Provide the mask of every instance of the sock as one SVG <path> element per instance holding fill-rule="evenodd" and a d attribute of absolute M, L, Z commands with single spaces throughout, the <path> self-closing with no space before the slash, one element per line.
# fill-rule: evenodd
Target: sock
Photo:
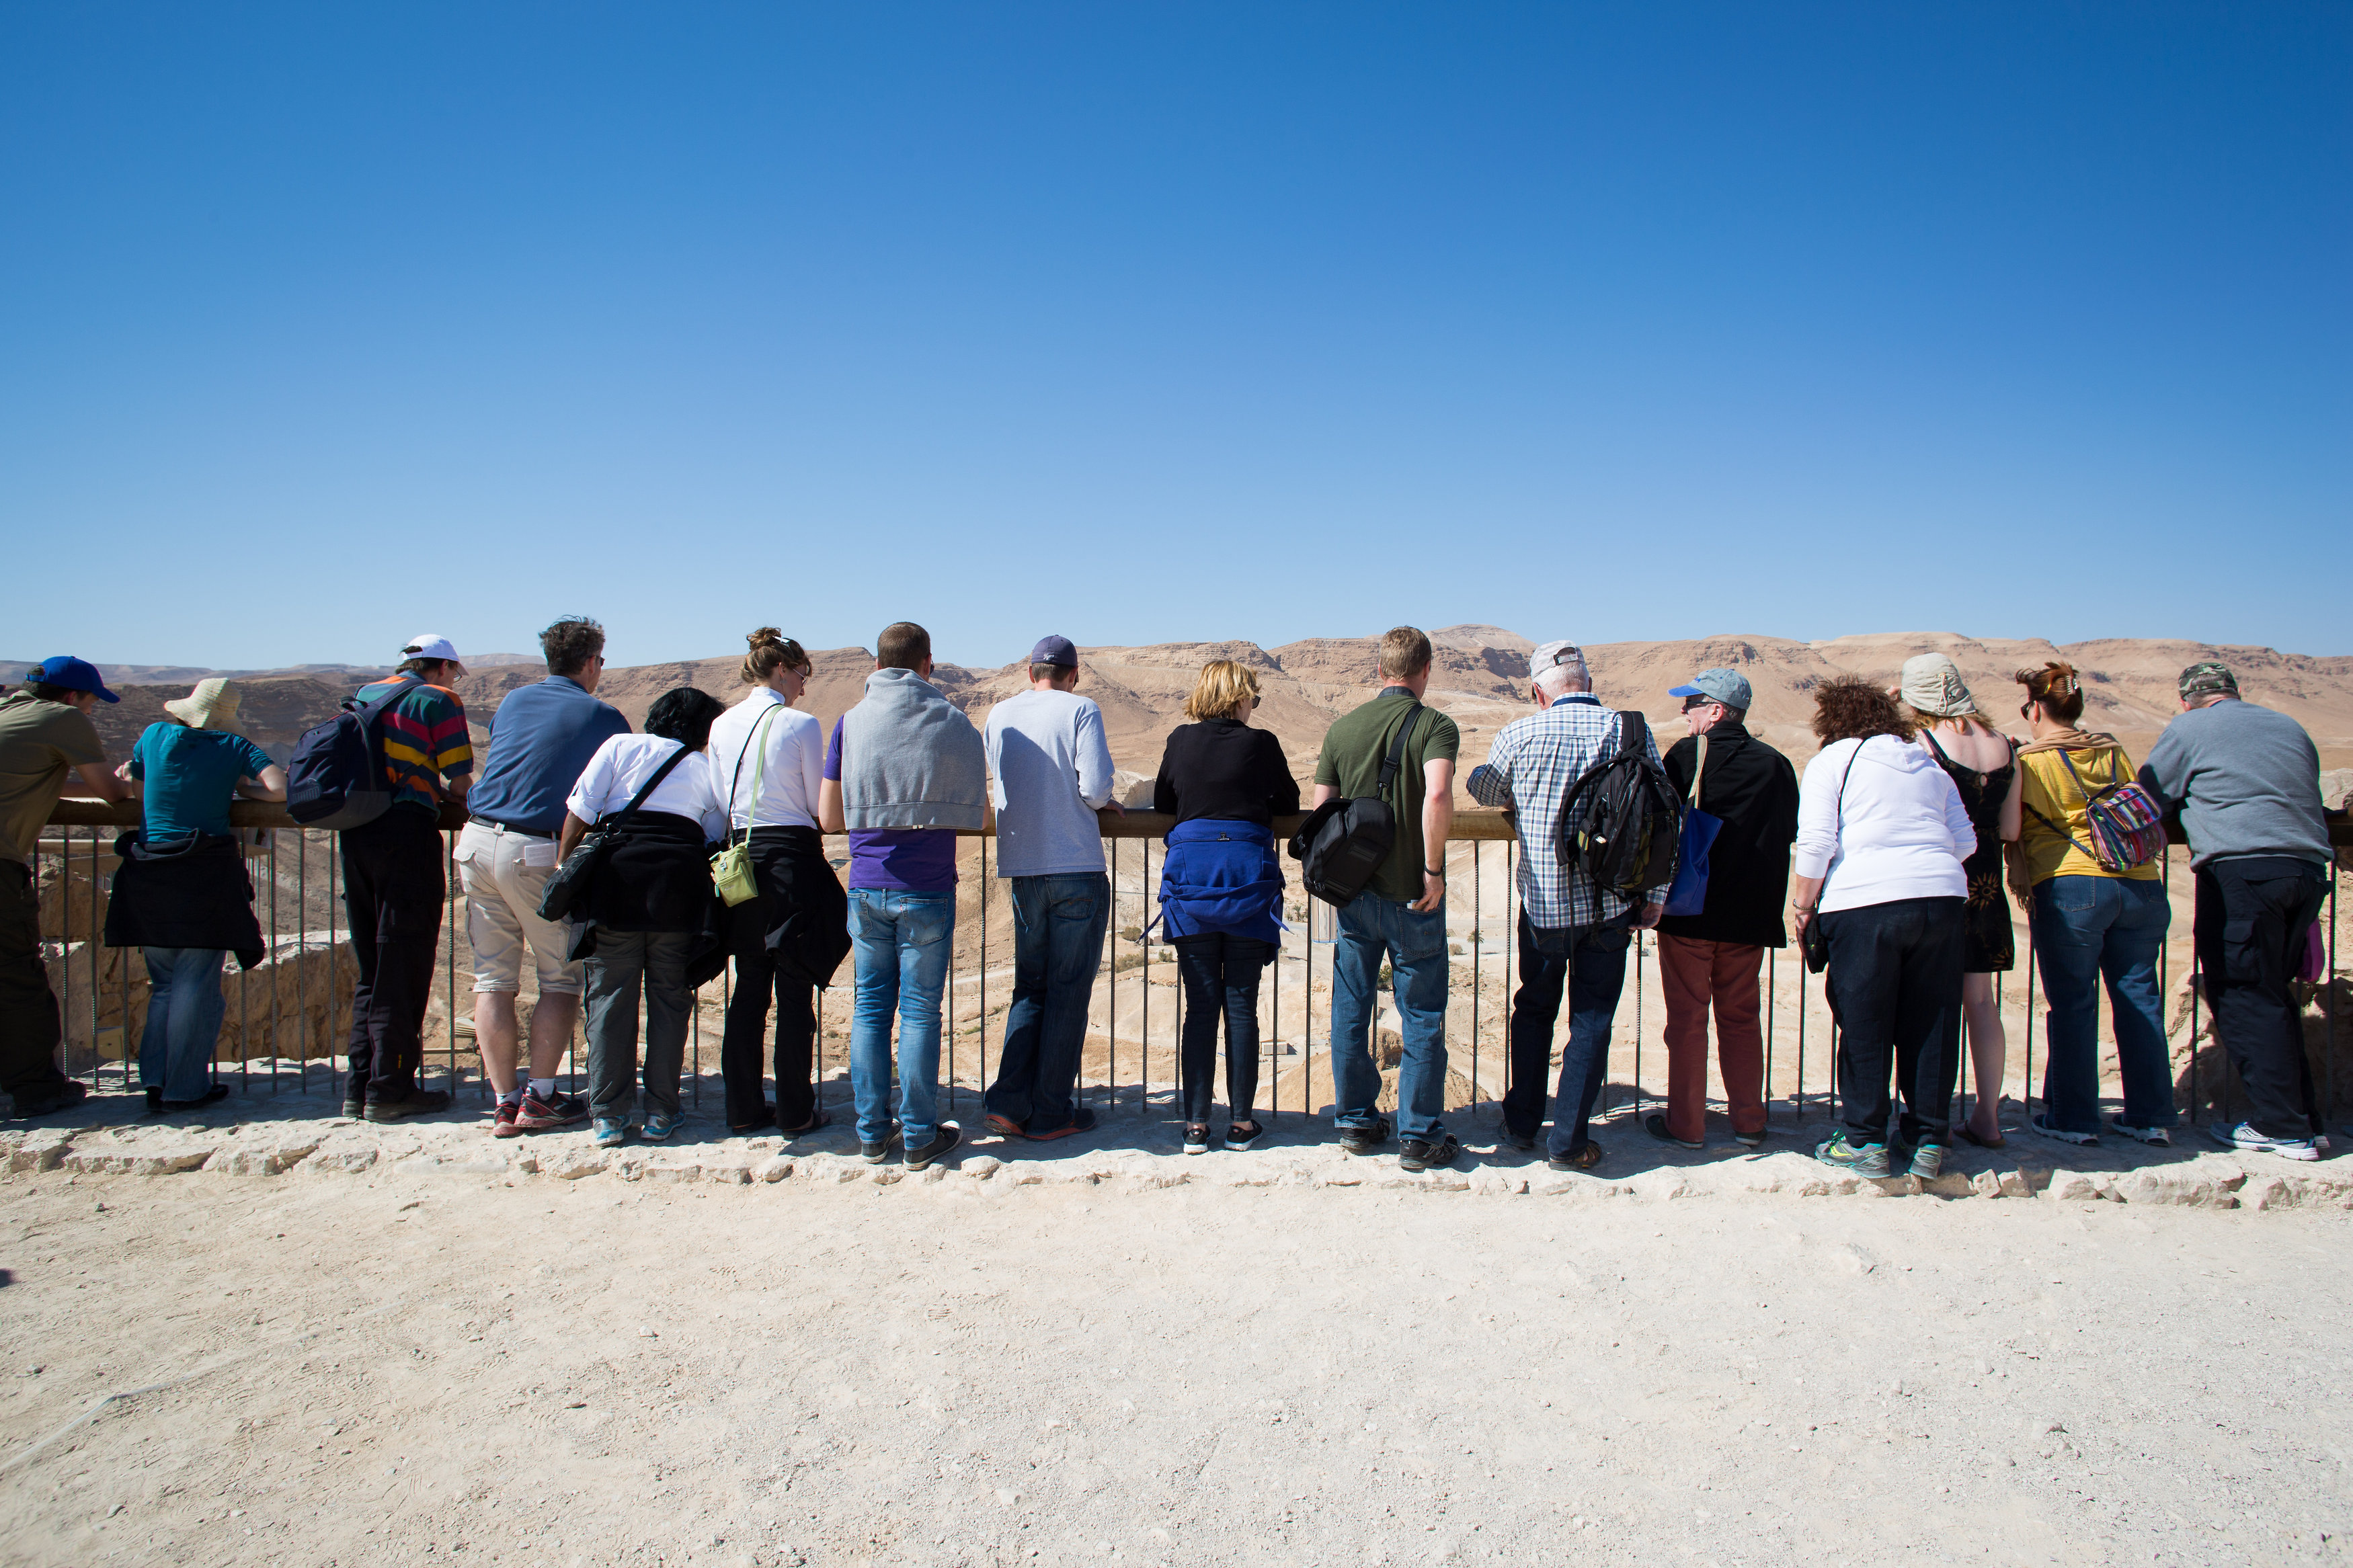
<path fill-rule="evenodd" d="M 542 1079 L 534 1077 L 530 1079 L 530 1088 L 533 1095 L 543 1100 L 550 1099 L 555 1091 L 555 1080 L 553 1077 Z"/>
<path fill-rule="evenodd" d="M 498 1099 L 500 1104 L 509 1106 L 519 1105 L 522 1096 L 522 1090 L 520 1087 L 515 1089 L 500 1093 Z"/>

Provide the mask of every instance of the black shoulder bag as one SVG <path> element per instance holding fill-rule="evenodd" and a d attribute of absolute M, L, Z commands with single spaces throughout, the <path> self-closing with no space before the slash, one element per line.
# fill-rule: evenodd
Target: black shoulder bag
<path fill-rule="evenodd" d="M 1424 708 L 1416 701 L 1400 726 L 1378 773 L 1375 794 L 1371 796 L 1335 798 L 1314 809 L 1289 841 L 1289 854 L 1303 864 L 1302 883 L 1311 894 L 1343 908 L 1363 891 L 1389 854 L 1396 842 L 1397 815 L 1386 797 L 1401 768 L 1407 743 Z"/>
<path fill-rule="evenodd" d="M 621 826 L 636 814 L 660 782 L 690 752 L 681 742 L 676 752 L 664 761 L 620 813 L 604 815 L 548 879 L 537 913 L 543 920 L 586 919 L 596 873 L 617 842 Z"/>

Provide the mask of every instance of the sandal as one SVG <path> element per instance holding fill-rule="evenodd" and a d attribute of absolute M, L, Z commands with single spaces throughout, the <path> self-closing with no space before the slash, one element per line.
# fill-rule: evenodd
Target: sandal
<path fill-rule="evenodd" d="M 1953 1135 L 1981 1149 L 1997 1150 L 2006 1147 L 2006 1139 L 2000 1136 L 1988 1140 L 1974 1132 L 1973 1129 L 1965 1123 L 1951 1129 Z"/>
<path fill-rule="evenodd" d="M 814 1112 L 808 1121 L 799 1127 L 777 1130 L 783 1138 L 788 1139 L 804 1135 L 819 1130 L 830 1124 L 830 1117 L 821 1110 Z"/>

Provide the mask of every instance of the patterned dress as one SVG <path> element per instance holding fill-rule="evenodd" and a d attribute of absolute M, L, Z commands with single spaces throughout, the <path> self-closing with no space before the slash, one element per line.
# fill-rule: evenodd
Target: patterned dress
<path fill-rule="evenodd" d="M 1995 770 L 1984 773 L 1949 759 L 1930 731 L 1924 729 L 1919 732 L 1956 786 L 1978 835 L 1978 849 L 1963 863 L 1968 889 L 1965 911 L 1964 973 L 2007 972 L 2014 966 L 2014 931 L 2004 890 L 2003 845 L 2000 834 L 2000 813 L 2017 770 L 2014 742 L 2012 761 Z"/>

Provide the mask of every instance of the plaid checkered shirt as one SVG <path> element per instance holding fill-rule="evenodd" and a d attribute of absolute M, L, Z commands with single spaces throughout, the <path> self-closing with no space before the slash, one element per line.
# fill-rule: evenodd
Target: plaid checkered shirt
<path fill-rule="evenodd" d="M 1637 901 L 1599 888 L 1582 871 L 1560 863 L 1555 843 L 1561 809 L 1568 792 L 1590 767 L 1616 752 L 1617 716 L 1588 693 L 1568 693 L 1543 711 L 1512 721 L 1495 735 L 1488 762 L 1472 770 L 1467 784 L 1469 794 L 1484 805 L 1512 808 L 1522 847 L 1518 879 L 1524 910 L 1531 923 L 1542 929 L 1578 928 L 1619 921 Z M 1654 736 L 1646 730 L 1644 746 L 1653 765 L 1660 762 Z M 1648 889 L 1643 902 L 1664 902 L 1667 885 Z"/>

